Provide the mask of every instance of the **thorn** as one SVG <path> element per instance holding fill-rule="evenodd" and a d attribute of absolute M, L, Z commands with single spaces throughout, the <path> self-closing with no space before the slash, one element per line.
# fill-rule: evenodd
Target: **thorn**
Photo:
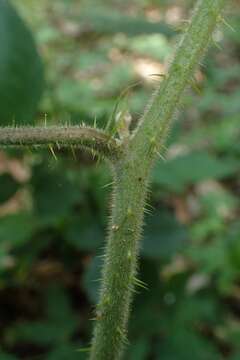
<path fill-rule="evenodd" d="M 96 257 L 101 259 L 105 259 L 106 258 L 106 254 L 100 254 L 102 255 L 97 255 Z"/>
<path fill-rule="evenodd" d="M 140 283 L 141 283 L 146 286 L 148 285 L 143 281 L 135 277 L 135 280 Z"/>
<path fill-rule="evenodd" d="M 212 37 L 212 41 L 215 46 L 218 50 L 223 51 L 223 50 L 220 44 Z"/>
<path fill-rule="evenodd" d="M 96 114 L 94 118 L 94 124 L 93 126 L 96 130 L 97 126 L 97 119 Z"/>
<path fill-rule="evenodd" d="M 47 125 L 47 113 L 45 113 L 44 116 L 44 126 L 46 129 Z"/>
<path fill-rule="evenodd" d="M 76 350 L 76 351 L 81 352 L 90 352 L 91 348 L 92 347 L 87 347 L 89 348 L 81 348 Z"/>
<path fill-rule="evenodd" d="M 71 145 L 71 151 L 73 155 L 74 160 L 77 161 L 77 158 L 75 150 L 73 145 Z"/>
<path fill-rule="evenodd" d="M 149 289 L 146 283 L 135 277 L 132 279 L 134 280 L 134 284 L 139 287 L 140 287 L 146 290 L 150 290 Z"/>
<path fill-rule="evenodd" d="M 57 149 L 60 150 L 61 148 L 59 143 L 57 141 L 56 143 Z"/>
<path fill-rule="evenodd" d="M 162 73 L 154 73 L 147 75 L 150 77 L 156 77 L 154 76 L 158 77 L 162 77 L 165 78 L 166 76 L 166 74 Z"/>
<path fill-rule="evenodd" d="M 167 147 L 163 144 L 161 144 L 161 148 L 165 151 L 167 151 Z"/>
<path fill-rule="evenodd" d="M 99 156 L 97 157 L 96 166 L 99 166 L 100 163 L 102 158 Z M 93 158 L 94 160 L 97 155 L 94 151 L 95 150 L 92 151 L 93 155 Z"/>
<path fill-rule="evenodd" d="M 135 289 L 130 290 L 135 294 L 138 295 L 141 293 Z"/>
<path fill-rule="evenodd" d="M 113 181 L 103 186 L 102 185 L 102 189 L 106 188 L 115 184 L 115 181 Z"/>
<path fill-rule="evenodd" d="M 148 215 L 152 215 L 152 211 L 146 208 L 144 208 L 144 213 Z"/>
<path fill-rule="evenodd" d="M 151 205 L 151 204 L 146 202 L 145 205 L 145 206 L 150 208 L 151 210 L 155 211 L 155 207 Z"/>
<path fill-rule="evenodd" d="M 57 157 L 55 153 L 52 145 L 50 143 L 49 146 L 50 151 L 52 154 L 55 160 L 58 161 Z"/>
<path fill-rule="evenodd" d="M 206 69 L 206 65 L 201 61 L 199 62 L 199 66 L 205 69 Z"/>
<path fill-rule="evenodd" d="M 236 31 L 224 18 L 220 15 L 219 16 L 219 20 L 227 27 L 233 32 L 237 32 Z"/>
<path fill-rule="evenodd" d="M 202 94 L 202 93 L 200 89 L 197 84 L 195 79 L 191 79 L 193 80 L 190 80 L 190 84 L 197 94 L 201 96 Z"/>
<path fill-rule="evenodd" d="M 156 150 L 155 149 L 155 153 L 165 162 L 166 162 L 166 158 L 163 158 L 165 157 L 161 154 Z"/>

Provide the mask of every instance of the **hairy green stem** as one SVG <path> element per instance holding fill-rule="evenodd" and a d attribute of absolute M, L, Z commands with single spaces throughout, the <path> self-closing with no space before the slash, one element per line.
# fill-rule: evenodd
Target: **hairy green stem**
<path fill-rule="evenodd" d="M 156 92 L 136 130 L 128 143 L 124 143 L 124 152 L 114 166 L 115 178 L 115 188 L 113 197 L 112 216 L 102 276 L 103 276 L 99 303 L 96 310 L 96 323 L 90 356 L 90 360 L 119 360 L 122 356 L 127 334 L 126 327 L 134 288 L 139 282 L 136 278 L 137 263 L 139 242 L 142 227 L 144 207 L 147 190 L 147 184 L 152 164 L 165 140 L 169 126 L 185 89 L 193 75 L 195 69 L 203 55 L 208 45 L 224 4 L 224 0 L 199 0 L 197 4 L 190 24 L 178 48 L 173 62 L 165 79 Z"/>
<path fill-rule="evenodd" d="M 96 316 L 97 323 L 95 330 L 95 336 L 92 348 L 91 359 L 118 359 L 123 351 L 122 346 L 127 340 L 126 328 L 132 296 L 137 280 L 136 276 L 139 238 L 141 233 L 145 198 L 146 194 L 146 177 L 141 166 L 140 171 L 136 171 L 137 164 L 132 162 L 128 157 L 127 151 L 125 157 L 114 166 L 115 184 L 115 188 L 113 196 L 112 213 L 112 217 L 109 230 L 109 235 L 104 262 L 102 287 L 100 297 L 100 301 L 97 307 Z"/>
<path fill-rule="evenodd" d="M 212 34 L 220 17 L 220 13 L 226 0 L 199 0 L 193 13 L 192 19 L 181 40 L 177 49 L 174 59 L 164 80 L 160 85 L 147 107 L 145 112 L 134 135 L 134 146 L 137 156 L 143 157 L 149 160 L 149 154 L 152 158 L 156 157 L 156 153 L 161 150 L 161 147 L 167 136 L 173 117 L 178 107 L 185 88 L 193 82 L 195 68 L 201 60 L 207 48 L 209 43 L 212 38 Z"/>
<path fill-rule="evenodd" d="M 28 146 L 55 146 L 59 148 L 71 146 L 79 146 L 87 149 L 91 151 L 94 151 L 111 159 L 119 157 L 119 146 L 117 141 L 104 132 L 98 129 L 82 126 L 66 126 L 64 127 L 52 126 L 50 127 L 21 127 L 17 128 L 10 127 L 0 128 L 0 147 L 15 146 L 21 147 Z"/>

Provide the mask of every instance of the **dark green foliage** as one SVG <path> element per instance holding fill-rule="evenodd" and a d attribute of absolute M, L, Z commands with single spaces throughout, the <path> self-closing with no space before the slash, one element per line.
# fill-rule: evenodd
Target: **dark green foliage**
<path fill-rule="evenodd" d="M 148 217 L 146 223 L 144 240 L 142 245 L 141 254 L 145 257 L 154 259 L 167 258 L 172 256 L 178 252 L 178 251 L 186 246 L 186 242 L 188 238 L 188 235 L 185 227 L 178 223 L 173 213 L 172 214 L 168 212 L 164 211 L 156 211 Z"/>
<path fill-rule="evenodd" d="M 28 124 L 32 122 L 35 115 L 37 106 L 42 92 L 43 84 L 43 74 L 42 63 L 34 44 L 33 38 L 31 33 L 16 12 L 8 0 L 1 0 L 0 5 L 0 41 L 1 45 L 0 58 L 0 76 L 1 80 L 0 85 L 0 108 L 1 126 L 16 124 Z"/>
<path fill-rule="evenodd" d="M 19 187 L 19 185 L 13 178 L 10 174 L 5 173 L 1 175 L 0 176 L 1 189 L 0 192 L 0 203 L 3 203 L 13 196 L 15 194 Z"/>
<path fill-rule="evenodd" d="M 130 36 L 135 36 L 140 34 L 144 34 L 161 33 L 169 37 L 174 35 L 175 33 L 174 29 L 167 25 L 161 22 L 155 22 L 155 23 L 148 21 L 143 17 L 129 16 L 126 14 L 121 14 L 112 8 L 110 11 L 109 8 L 102 7 L 97 9 L 89 7 L 87 9 L 83 9 L 79 18 L 80 24 L 84 29 L 86 27 L 88 31 L 112 35 L 116 33 L 124 33 Z"/>
<path fill-rule="evenodd" d="M 239 306 L 240 234 L 239 217 L 239 160 L 240 154 L 239 131 L 239 29 L 240 19 L 235 1 L 234 17 L 228 20 L 236 31 L 225 28 L 221 43 L 224 50 L 212 49 L 200 71 L 198 85 L 201 89 L 201 96 L 190 91 L 185 99 L 189 109 L 179 115 L 179 121 L 174 128 L 165 162 L 160 159 L 153 173 L 153 187 L 150 193 L 150 213 L 147 217 L 140 252 L 141 260 L 139 278 L 147 284 L 148 291 L 138 287 L 130 323 L 130 333 L 126 359 L 155 360 L 216 360 L 220 359 L 235 360 L 240 359 Z M 54 160 L 52 154 L 33 149 L 32 154 L 27 151 L 17 155 L 31 173 L 29 179 L 21 181 L 4 169 L 0 177 L 0 316 L 1 322 L 0 345 L 0 360 L 36 359 L 57 360 L 86 359 L 93 325 L 93 307 L 97 302 L 106 224 L 110 203 L 111 180 L 104 165 L 97 164 L 91 157 L 80 151 L 56 150 L 58 161 Z M 159 25 L 150 23 L 148 14 L 159 9 L 165 19 L 166 10 L 170 13 L 173 5 L 184 12 L 180 19 L 185 19 L 185 2 L 132 1 L 137 16 L 126 16 L 129 2 L 107 1 L 107 5 L 117 8 L 117 17 L 101 10 L 105 2 L 91 3 L 93 9 L 83 21 L 79 1 L 42 1 L 31 5 L 29 0 L 14 3 L 28 19 L 46 63 L 46 91 L 39 110 L 47 115 L 47 123 L 86 122 L 91 123 L 96 114 L 98 124 L 105 126 L 122 90 L 132 83 L 139 82 L 127 96 L 133 119 L 133 127 L 148 95 L 154 86 L 144 74 L 147 65 L 162 62 L 171 54 L 173 43 Z M 41 90 L 38 84 L 41 74 L 40 67 L 32 71 L 39 76 L 31 88 L 31 96 L 25 95 L 19 119 L 30 121 L 36 108 L 36 103 Z M 21 71 L 18 85 L 27 85 L 30 72 Z M 18 109 L 19 98 L 12 91 L 11 99 L 16 105 L 6 105 L 9 110 Z M 3 116 L 0 109 L 2 124 L 12 124 L 12 114 Z M 7 211 L 5 206 L 17 197 L 15 208 Z M 3 105 L 8 103 L 4 96 L 10 91 L 1 92 L 1 81 L 0 90 Z M 27 65 L 40 66 L 38 60 L 34 57 Z M 162 71 L 163 66 L 150 68 L 149 73 Z M 21 32 L 14 31 L 12 24 L 11 36 L 17 39 Z M 29 41 L 16 40 L 23 50 Z M 145 57 L 142 48 L 143 43 L 149 49 Z M 26 200 L 23 204 L 18 197 L 22 192 Z M 43 124 L 45 118 L 41 115 L 35 119 Z M 75 25 L 83 32 L 71 32 Z"/>
<path fill-rule="evenodd" d="M 30 240 L 35 228 L 35 223 L 34 219 L 32 215 L 28 213 L 21 212 L 16 214 L 11 215 L 7 215 L 3 217 L 1 217 L 0 222 L 0 235 L 1 243 L 3 244 L 5 243 L 7 247 L 9 246 L 12 248 L 17 248 L 18 246 L 22 246 Z"/>
<path fill-rule="evenodd" d="M 159 163 L 153 171 L 153 182 L 158 185 L 166 188 L 173 192 L 180 193 L 187 189 L 191 185 L 199 183 L 204 180 L 217 179 L 222 179 L 233 176 L 239 171 L 238 159 L 224 158 L 218 159 L 211 155 L 205 152 L 192 152 L 192 153 L 185 155 L 175 157 L 173 160 L 170 160 L 165 163 Z"/>

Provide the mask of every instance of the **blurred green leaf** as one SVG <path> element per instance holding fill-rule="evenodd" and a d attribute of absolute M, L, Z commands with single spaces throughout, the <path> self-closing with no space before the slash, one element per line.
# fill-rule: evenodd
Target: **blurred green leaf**
<path fill-rule="evenodd" d="M 76 327 L 78 323 L 73 310 L 71 306 L 69 297 L 66 291 L 62 287 L 55 285 L 51 285 L 53 286 L 48 287 L 46 294 L 46 308 L 48 320 L 49 321 L 59 325 L 66 325 L 66 320 L 68 323 L 69 333 L 72 333 Z M 57 303 L 56 301 L 57 298 Z"/>
<path fill-rule="evenodd" d="M 50 170 L 46 164 L 39 165 L 35 167 L 33 176 L 31 180 L 33 189 L 35 211 L 40 220 L 43 225 L 59 225 L 67 216 L 75 204 L 82 201 L 81 192 L 76 185 L 74 181 L 61 165 L 59 160 L 59 164 L 54 163 Z"/>
<path fill-rule="evenodd" d="M 163 35 L 159 34 L 154 34 L 152 35 L 145 35 L 137 36 L 131 39 L 126 39 L 126 48 L 133 52 L 134 54 L 144 56 L 148 53 L 148 56 L 161 62 L 165 60 L 171 54 L 172 50 L 172 49 L 167 40 Z"/>
<path fill-rule="evenodd" d="M 37 322 L 21 323 L 14 328 L 14 332 L 15 340 L 20 341 L 27 343 L 31 343 L 37 345 L 50 345 L 56 343 L 60 340 L 60 341 L 64 340 L 64 329 L 60 329 L 58 324 L 52 324 L 42 321 Z"/>
<path fill-rule="evenodd" d="M 130 360 L 136 360 L 136 359 L 140 360 L 144 360 L 146 359 L 151 347 L 151 345 L 148 340 L 147 340 L 143 337 L 138 340 L 133 344 L 131 346 L 129 350 L 127 351 L 126 358 Z"/>
<path fill-rule="evenodd" d="M 53 286 L 47 289 L 45 301 L 47 316 L 46 320 L 39 321 L 25 322 L 20 323 L 14 327 L 11 331 L 14 335 L 15 339 L 26 342 L 30 342 L 37 345 L 62 345 L 69 342 L 78 325 L 78 320 L 71 308 L 68 297 L 62 288 L 55 286 Z"/>
<path fill-rule="evenodd" d="M 234 175 L 239 169 L 239 162 L 233 159 L 220 159 L 206 152 L 202 151 L 203 152 L 191 153 L 186 155 L 182 155 L 175 158 L 164 163 L 158 163 L 153 172 L 153 182 L 158 185 L 160 185 L 174 192 L 181 192 L 185 190 L 187 186 L 197 183 L 204 180 L 213 179 L 220 179 Z"/>
<path fill-rule="evenodd" d="M 141 254 L 145 257 L 154 258 L 158 258 L 166 256 L 170 256 L 174 254 L 182 248 L 187 239 L 187 233 L 185 227 L 179 224 L 173 214 L 165 211 L 160 212 L 156 212 L 152 215 L 148 216 L 145 228 L 143 245 L 141 250 Z"/>
<path fill-rule="evenodd" d="M 90 7 L 82 10 L 79 19 L 81 24 L 81 28 L 84 29 L 100 33 L 114 34 L 115 33 L 124 33 L 130 36 L 134 36 L 140 34 L 161 33 L 169 37 L 173 36 L 177 32 L 171 27 L 163 22 L 159 22 L 153 23 L 142 17 L 136 17 L 130 16 L 126 14 L 122 14 L 118 11 L 114 10 L 114 8 L 110 9 L 106 7 L 100 7 L 96 6 L 94 7 Z"/>
<path fill-rule="evenodd" d="M 235 353 L 234 355 L 230 356 L 228 360 L 239 360 L 240 356 L 240 352 Z"/>
<path fill-rule="evenodd" d="M 14 178 L 9 174 L 5 173 L 1 175 L 0 176 L 0 203 L 4 203 L 5 202 L 14 195 L 19 188 L 20 186 L 20 184 L 14 180 Z"/>
<path fill-rule="evenodd" d="M 31 32 L 29 31 L 8 0 L 2 0 L 0 3 L 0 41 L 1 45 L 0 58 L 0 107 L 1 125 L 24 124 L 32 122 L 43 88 L 43 70 L 41 61 L 36 49 Z"/>
<path fill-rule="evenodd" d="M 3 360 L 18 360 L 18 358 L 14 356 L 0 351 L 0 359 Z"/>
<path fill-rule="evenodd" d="M 0 242 L 11 248 L 14 248 L 25 245 L 31 238 L 37 226 L 36 221 L 30 213 L 21 212 L 17 214 L 11 215 L 7 215 L 0 218 Z"/>
<path fill-rule="evenodd" d="M 240 145 L 238 139 L 240 134 L 239 121 L 239 117 L 238 113 L 232 116 L 228 115 L 221 118 L 215 120 L 211 117 L 210 121 L 206 123 L 202 123 L 197 126 L 197 128 L 192 130 L 186 134 L 183 135 L 181 142 L 190 146 L 195 146 L 198 144 L 202 144 L 203 139 L 208 145 L 208 147 L 215 151 L 223 153 L 227 155 L 236 155 L 240 154 Z"/>
<path fill-rule="evenodd" d="M 60 346 L 52 351 L 47 355 L 46 360 L 85 360 L 86 358 L 86 354 L 83 354 L 78 351 L 79 347 L 80 346 L 74 345 L 60 345 Z"/>
<path fill-rule="evenodd" d="M 102 243 L 104 239 L 104 235 L 102 230 L 98 224 L 92 220 L 92 218 L 83 213 L 76 217 L 72 218 L 64 231 L 66 240 L 70 244 L 76 248 L 83 251 L 92 251 L 97 250 Z"/>
<path fill-rule="evenodd" d="M 197 335 L 192 332 L 188 331 L 183 331 L 176 334 L 171 342 L 170 338 L 161 344 L 161 341 L 157 346 L 157 358 L 165 360 L 175 359 L 180 360 L 189 360 L 193 359 L 200 360 L 219 360 L 219 354 L 212 344 L 206 340 L 202 337 Z"/>

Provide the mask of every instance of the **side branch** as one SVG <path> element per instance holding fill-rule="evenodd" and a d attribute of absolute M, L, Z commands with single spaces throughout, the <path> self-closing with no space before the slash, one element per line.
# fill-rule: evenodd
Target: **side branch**
<path fill-rule="evenodd" d="M 161 147 L 166 139 L 172 120 L 177 108 L 181 101 L 185 88 L 192 83 L 194 72 L 196 68 L 203 56 L 211 40 L 212 34 L 217 24 L 221 19 L 220 15 L 226 0 L 198 0 L 190 23 L 178 47 L 173 61 L 165 78 L 155 93 L 152 99 L 147 106 L 145 113 L 138 126 L 132 139 L 132 145 L 137 156 L 143 158 L 148 162 L 154 159 L 154 155 L 161 151 Z"/>
<path fill-rule="evenodd" d="M 117 157 L 119 152 L 119 146 L 116 140 L 101 130 L 89 127 L 71 126 L 60 127 L 54 126 L 49 127 L 21 127 L 17 128 L 9 127 L 0 128 L 0 147 L 7 147 L 11 146 L 15 147 L 34 146 L 55 146 L 59 148 L 71 146 L 82 147 L 105 156 L 111 159 Z"/>

